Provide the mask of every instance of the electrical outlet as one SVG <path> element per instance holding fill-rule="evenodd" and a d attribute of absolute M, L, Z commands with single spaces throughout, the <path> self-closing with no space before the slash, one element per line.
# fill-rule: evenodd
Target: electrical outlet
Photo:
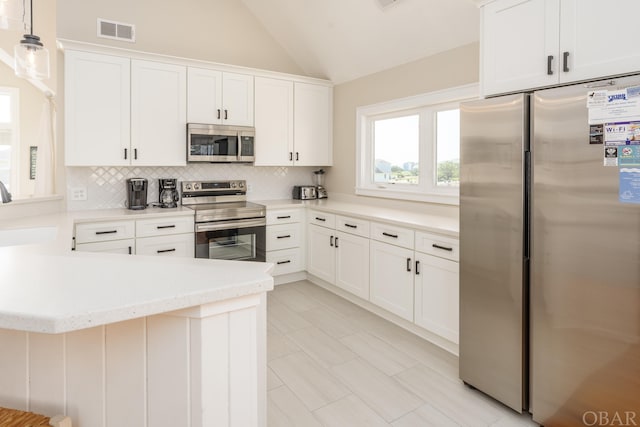
<path fill-rule="evenodd" d="M 249 193 L 253 191 L 252 186 L 251 184 L 247 184 L 247 193 Z"/>
<path fill-rule="evenodd" d="M 87 199 L 87 187 L 73 187 L 75 188 L 70 188 L 70 200 L 75 201 L 86 201 Z"/>

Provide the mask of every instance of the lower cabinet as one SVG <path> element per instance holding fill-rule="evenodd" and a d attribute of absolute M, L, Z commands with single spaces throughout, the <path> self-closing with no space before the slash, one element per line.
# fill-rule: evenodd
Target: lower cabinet
<path fill-rule="evenodd" d="M 304 215 L 304 209 L 295 208 L 297 209 L 268 209 L 266 217 L 267 222 L 266 235 L 266 261 L 274 264 L 273 276 L 277 276 L 305 271 L 304 252 L 302 245 L 304 238 L 303 226 L 301 222 Z"/>
<path fill-rule="evenodd" d="M 194 257 L 194 222 L 192 216 L 163 216 L 158 218 L 130 220 L 91 222 L 76 224 L 75 229 L 75 250 L 80 251 L 127 254 L 187 257 Z"/>
<path fill-rule="evenodd" d="M 337 231 L 334 243 L 335 249 L 336 262 L 335 285 L 365 300 L 369 299 L 370 282 L 369 279 L 369 253 L 370 243 L 369 239 Z"/>
<path fill-rule="evenodd" d="M 413 322 L 414 318 L 414 293 L 413 250 L 377 241 L 370 241 L 371 266 L 370 297 L 371 302 L 404 319 Z"/>
<path fill-rule="evenodd" d="M 415 291 L 415 324 L 420 326 L 455 343 L 459 342 L 459 288 L 458 283 L 459 271 L 458 262 L 416 252 Z"/>
<path fill-rule="evenodd" d="M 335 230 L 311 224 L 308 226 L 307 245 L 307 271 L 315 276 L 332 284 L 335 282 L 336 260 L 335 250 L 333 241 L 335 237 Z"/>

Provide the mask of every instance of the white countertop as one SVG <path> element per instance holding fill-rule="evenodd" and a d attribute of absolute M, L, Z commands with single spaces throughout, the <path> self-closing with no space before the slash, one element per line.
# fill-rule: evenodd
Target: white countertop
<path fill-rule="evenodd" d="M 62 333 L 181 309 L 241 296 L 259 293 L 273 289 L 272 264 L 266 263 L 124 255 L 70 251 L 74 223 L 85 221 L 152 218 L 159 216 L 193 215 L 193 211 L 185 208 L 158 209 L 139 211 L 120 209 L 76 212 L 11 220 L 0 225 L 0 243 L 2 230 L 47 227 L 55 229 L 51 240 L 42 243 L 0 247 L 0 328 L 45 333 Z"/>
<path fill-rule="evenodd" d="M 455 237 L 459 237 L 459 220 L 454 218 L 413 211 L 385 208 L 362 204 L 352 203 L 334 200 L 328 198 L 317 200 L 272 200 L 256 201 L 256 203 L 263 204 L 269 209 L 301 208 L 306 207 L 321 211 L 386 223 Z"/>

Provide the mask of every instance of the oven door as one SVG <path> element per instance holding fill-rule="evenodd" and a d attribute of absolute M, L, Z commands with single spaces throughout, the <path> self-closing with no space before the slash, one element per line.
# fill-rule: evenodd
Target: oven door
<path fill-rule="evenodd" d="M 254 218 L 251 219 L 222 221 L 196 224 L 195 245 L 195 258 L 254 261 L 264 262 L 266 258 L 266 218 Z"/>

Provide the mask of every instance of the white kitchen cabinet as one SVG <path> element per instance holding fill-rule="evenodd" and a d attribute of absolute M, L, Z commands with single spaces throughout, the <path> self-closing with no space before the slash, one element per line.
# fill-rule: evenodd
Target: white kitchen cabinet
<path fill-rule="evenodd" d="M 131 164 L 138 166 L 186 166 L 185 146 L 186 118 L 186 67 L 178 65 L 150 61 L 132 60 L 131 67 L 132 90 L 131 97 L 131 145 L 133 150 Z"/>
<path fill-rule="evenodd" d="M 136 238 L 136 255 L 150 255 L 176 257 L 186 257 L 193 258 L 195 247 L 193 229 L 190 233 L 180 234 L 173 234 L 150 237 Z"/>
<path fill-rule="evenodd" d="M 358 236 L 339 231 L 336 231 L 334 242 L 334 246 L 336 250 L 335 279 L 335 285 L 365 300 L 369 300 L 369 260 L 370 242 L 368 238 Z"/>
<path fill-rule="evenodd" d="M 75 250 L 79 252 L 88 252 L 111 253 L 131 255 L 136 253 L 136 243 L 135 239 L 122 239 L 124 240 L 100 241 L 102 242 L 84 243 L 76 244 Z"/>
<path fill-rule="evenodd" d="M 193 216 L 177 216 L 175 217 L 161 217 L 149 219 L 136 220 L 136 238 L 161 236 L 175 234 L 194 234 L 194 220 Z"/>
<path fill-rule="evenodd" d="M 640 3 L 635 0 L 616 0 L 605 2 L 598 0 L 497 0 L 482 7 L 481 53 L 481 77 L 483 95 L 489 95 L 510 92 L 634 72 L 639 71 L 640 47 L 635 41 L 637 33 L 632 25 L 612 25 L 611 17 L 626 16 L 637 16 L 640 12 Z"/>
<path fill-rule="evenodd" d="M 121 166 L 130 164 L 130 58 L 69 50 L 65 50 L 65 166 Z"/>
<path fill-rule="evenodd" d="M 294 82 L 294 151 L 291 156 L 297 166 L 332 166 L 332 89 L 326 86 L 313 84 Z"/>
<path fill-rule="evenodd" d="M 216 70 L 188 67 L 188 122 L 193 123 L 216 124 L 225 124 L 241 126 L 254 126 L 254 77 L 250 75 L 222 72 Z"/>
<path fill-rule="evenodd" d="M 414 251 L 409 249 L 373 240 L 370 243 L 370 301 L 375 304 L 400 317 L 411 322 L 414 322 L 414 275 L 413 271 L 414 259 Z"/>
<path fill-rule="evenodd" d="M 255 108 L 256 152 L 254 165 L 259 166 L 285 166 L 294 164 L 294 83 L 290 81 L 270 78 L 255 77 Z"/>
<path fill-rule="evenodd" d="M 368 221 L 339 216 L 318 211 L 310 211 L 308 215 L 309 224 L 308 237 L 307 268 L 308 272 L 365 300 L 369 300 L 369 239 L 360 235 L 361 231 L 368 228 Z M 344 223 L 355 226 L 356 228 L 344 227 Z"/>
<path fill-rule="evenodd" d="M 335 282 L 336 260 L 336 256 L 334 244 L 335 234 L 335 230 L 309 223 L 307 235 L 307 271 L 315 276 L 332 284 Z"/>
<path fill-rule="evenodd" d="M 304 209 L 268 209 L 266 216 L 267 225 L 266 230 L 266 261 L 274 264 L 273 276 L 277 276 L 294 273 L 303 272 L 305 268 L 304 245 L 304 228 L 302 223 L 304 216 Z"/>
<path fill-rule="evenodd" d="M 459 340 L 459 262 L 415 252 L 415 324 L 424 328 L 457 344 Z"/>
<path fill-rule="evenodd" d="M 132 220 L 124 221 L 105 221 L 81 223 L 75 225 L 75 240 L 76 244 L 110 241 L 116 240 L 131 239 L 135 238 L 135 222 Z"/>

